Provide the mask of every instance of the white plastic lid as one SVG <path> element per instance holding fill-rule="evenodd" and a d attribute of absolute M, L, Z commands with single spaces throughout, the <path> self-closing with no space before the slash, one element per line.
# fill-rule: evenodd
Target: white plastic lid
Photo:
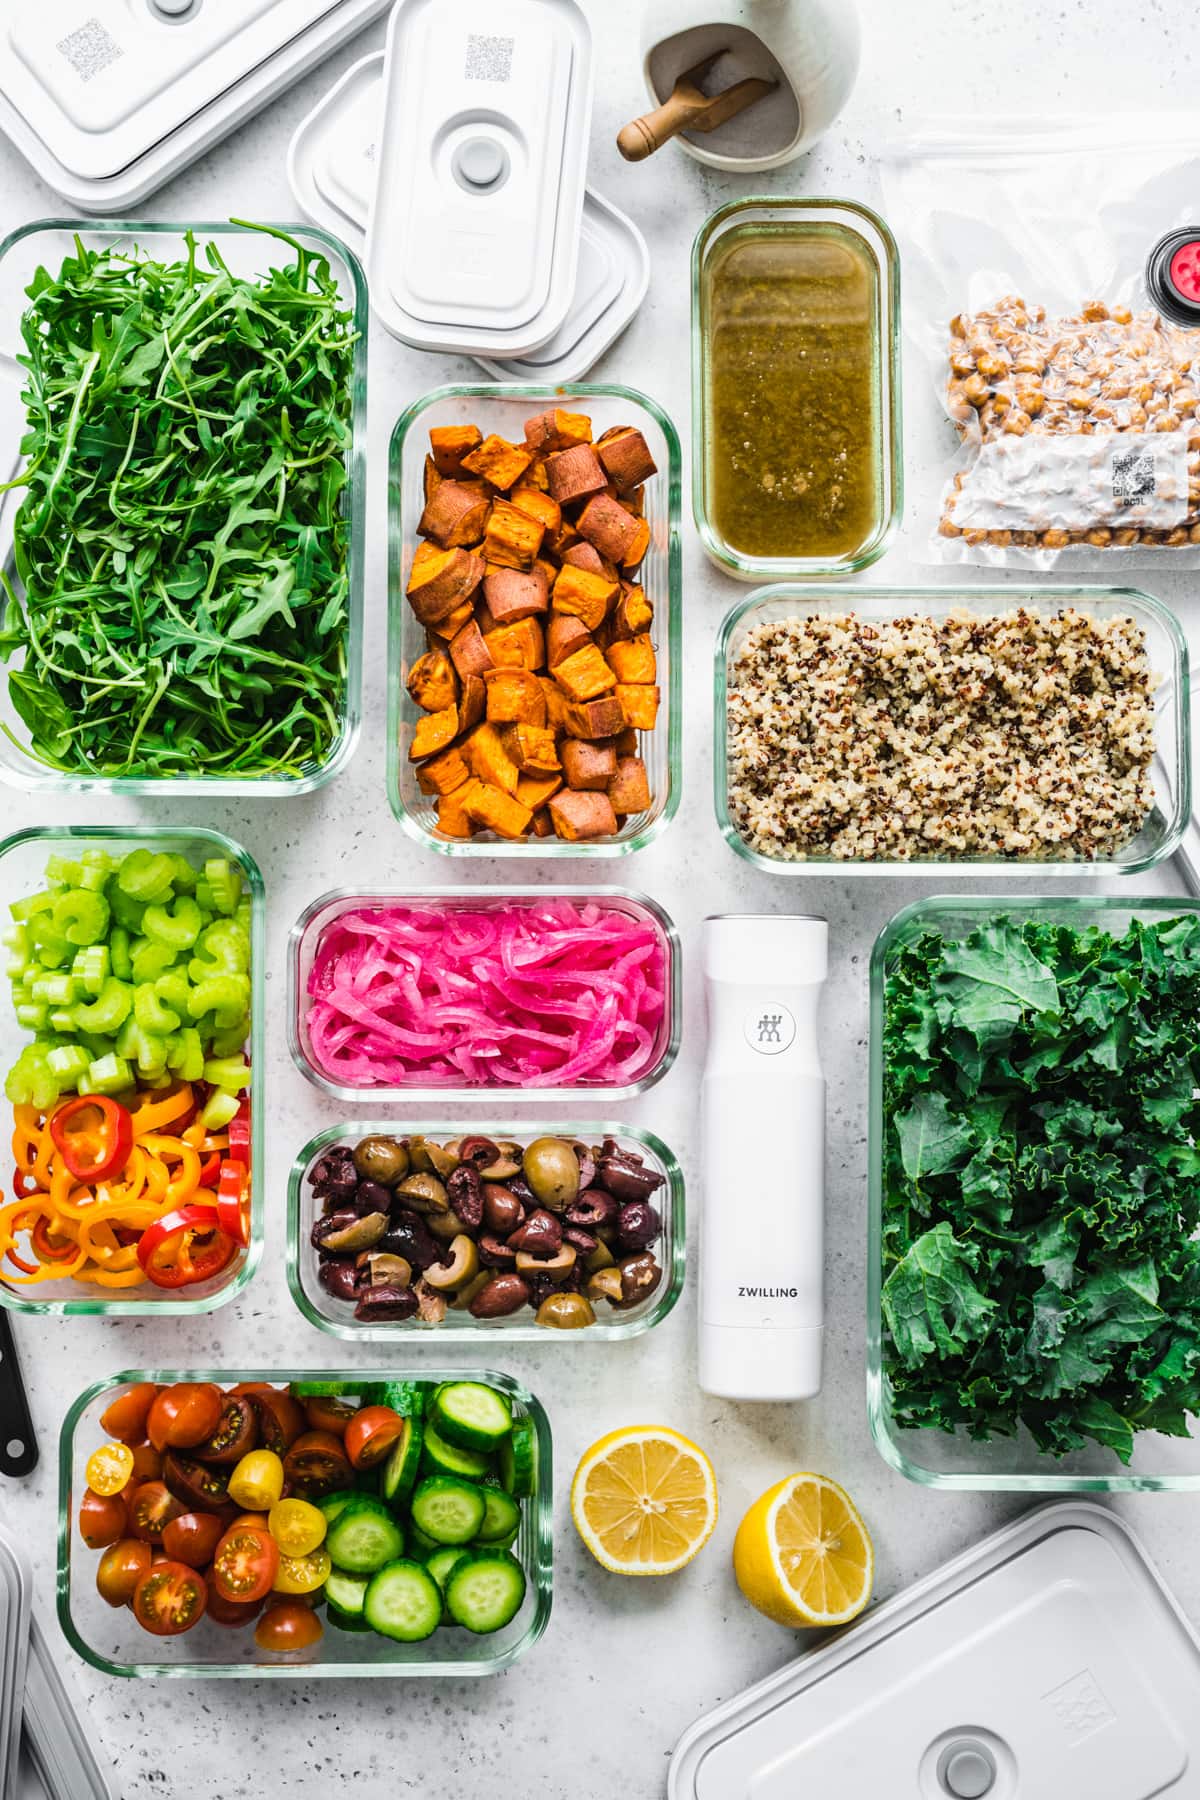
<path fill-rule="evenodd" d="M 0 1800 L 15 1800 L 19 1773 L 19 1746 L 30 1624 L 31 1572 L 25 1555 L 9 1532 L 0 1527 Z"/>
<path fill-rule="evenodd" d="M 566 320 L 546 343 L 521 358 L 477 355 L 477 360 L 495 378 L 567 385 L 581 380 L 630 322 L 644 299 L 649 279 L 649 256 L 643 236 L 627 216 L 592 189 L 585 190 L 575 290 Z M 354 64 L 296 129 L 289 151 L 289 178 L 296 202 L 309 220 L 337 235 L 363 258 L 366 251 L 366 227 L 377 170 L 384 55 L 378 52 Z"/>
<path fill-rule="evenodd" d="M 592 97 L 590 28 L 574 0 L 399 0 L 390 22 L 385 59 L 379 154 L 367 230 L 367 266 L 373 305 L 386 330 L 414 347 L 489 356 L 524 356 L 552 337 L 564 323 L 575 291 Z"/>

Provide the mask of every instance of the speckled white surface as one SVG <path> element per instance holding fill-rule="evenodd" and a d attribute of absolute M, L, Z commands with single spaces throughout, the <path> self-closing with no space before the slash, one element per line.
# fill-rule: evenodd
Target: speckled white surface
<path fill-rule="evenodd" d="M 614 1792 L 639 1800 L 662 1793 L 669 1750 L 691 1719 L 805 1647 L 743 1605 L 729 1571 L 729 1543 L 745 1505 L 776 1477 L 811 1465 L 846 1482 L 869 1520 L 878 1550 L 878 1594 L 887 1595 L 1016 1510 L 1013 1502 L 925 1493 L 886 1469 L 870 1443 L 863 1406 L 866 972 L 871 942 L 888 916 L 929 886 L 883 878 L 786 882 L 749 872 L 717 837 L 711 802 L 711 644 L 722 614 L 742 591 L 708 569 L 685 518 L 686 786 L 678 819 L 652 848 L 620 864 L 599 864 L 599 879 L 647 889 L 673 913 L 683 933 L 688 974 L 684 1051 L 667 1080 L 626 1113 L 675 1145 L 693 1177 L 694 1104 L 703 1043 L 698 991 L 691 977 L 698 922 L 707 911 L 801 909 L 828 913 L 834 956 L 823 1029 L 829 1079 L 829 1345 L 825 1393 L 812 1406 L 753 1409 L 708 1401 L 695 1388 L 693 1288 L 660 1331 L 627 1345 L 513 1346 L 503 1363 L 537 1390 L 551 1413 L 557 1455 L 555 1608 L 547 1639 L 509 1675 L 470 1683 L 122 1683 L 92 1674 L 60 1643 L 69 1682 L 119 1771 L 122 1795 L 203 1800 L 326 1793 L 342 1777 L 364 1795 L 453 1793 L 465 1800 L 600 1800 Z M 58 1426 L 69 1400 L 94 1374 L 147 1364 L 315 1368 L 339 1364 L 343 1347 L 309 1328 L 291 1304 L 283 1272 L 285 1171 L 303 1138 L 340 1115 L 291 1068 L 284 1043 L 284 948 L 289 925 L 306 901 L 339 882 L 444 882 L 458 871 L 413 847 L 389 814 L 383 784 L 384 503 L 386 438 L 402 406 L 439 381 L 477 377 L 472 364 L 411 354 L 374 332 L 371 348 L 371 502 L 365 733 L 349 772 L 323 793 L 284 804 L 46 805 L 0 789 L 5 830 L 41 821 L 191 820 L 232 831 L 261 862 L 269 894 L 268 1244 L 264 1266 L 242 1303 L 194 1323 L 16 1322 L 43 1452 L 34 1480 L 0 1486 L 0 1510 L 32 1551 L 41 1617 L 52 1620 Z M 865 60 L 856 94 L 832 136 L 799 166 L 754 181 L 754 189 L 876 197 L 872 161 L 886 132 L 944 109 L 1043 112 L 1107 103 L 1195 105 L 1196 43 L 1177 0 L 1006 0 L 864 0 Z M 650 243 L 655 269 L 648 304 L 596 373 L 648 389 L 688 433 L 688 256 L 692 235 L 710 208 L 751 189 L 669 150 L 639 169 L 621 164 L 612 142 L 619 123 L 641 108 L 637 0 L 591 0 L 599 60 L 591 180 L 638 219 Z M 723 1514 L 713 1543 L 686 1573 L 665 1583 L 624 1583 L 598 1569 L 574 1539 L 563 1501 L 574 1458 L 602 1430 L 637 1419 L 669 1420 L 705 1445 L 717 1468 Z M 383 40 L 378 26 L 145 206 L 148 218 L 291 217 L 284 156 L 293 126 L 350 61 Z M 1120 1502 L 1194 1620 L 1200 1623 L 1197 1498 L 1160 1495 Z M 0 143 L 0 228 L 63 210 L 8 147 Z M 902 538 L 870 579 L 927 580 Z M 1145 579 L 1194 623 L 1194 581 Z M 361 1354 L 376 1369 L 413 1359 L 374 1347 Z M 463 879 L 502 878 L 513 864 L 479 865 Z M 428 1357 L 465 1365 L 470 1355 L 429 1345 Z M 910 496 L 931 476 L 909 467 Z M 1169 871 L 1154 886 L 1179 889 Z"/>

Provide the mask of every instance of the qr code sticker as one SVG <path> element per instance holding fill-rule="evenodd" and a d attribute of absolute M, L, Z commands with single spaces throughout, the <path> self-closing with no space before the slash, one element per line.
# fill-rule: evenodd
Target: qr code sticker
<path fill-rule="evenodd" d="M 512 37 L 468 34 L 466 59 L 464 73 L 466 79 L 506 83 L 510 78 L 515 41 Z"/>
<path fill-rule="evenodd" d="M 1121 507 L 1140 506 L 1154 499 L 1157 491 L 1156 478 L 1156 461 L 1153 451 L 1138 450 L 1123 454 L 1115 451 L 1112 460 L 1112 489 L 1114 503 Z"/>
<path fill-rule="evenodd" d="M 91 18 L 57 43 L 57 48 L 83 82 L 88 82 L 120 58 L 123 53 L 122 48 L 99 19 Z"/>

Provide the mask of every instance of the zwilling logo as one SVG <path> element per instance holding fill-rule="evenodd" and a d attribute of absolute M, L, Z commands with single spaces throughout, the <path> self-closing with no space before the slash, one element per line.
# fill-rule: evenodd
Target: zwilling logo
<path fill-rule="evenodd" d="M 1114 1720 L 1117 1716 L 1100 1689 L 1091 1671 L 1085 1668 L 1053 1690 L 1043 1695 L 1043 1701 L 1052 1711 L 1070 1742 L 1077 1745 Z"/>
<path fill-rule="evenodd" d="M 798 1287 L 776 1287 L 738 1286 L 738 1298 L 766 1299 L 783 1298 L 798 1298 Z"/>

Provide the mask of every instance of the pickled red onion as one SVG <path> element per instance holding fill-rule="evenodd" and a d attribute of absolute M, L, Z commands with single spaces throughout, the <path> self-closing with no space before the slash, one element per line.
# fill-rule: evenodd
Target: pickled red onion
<path fill-rule="evenodd" d="M 545 901 L 396 903 L 353 909 L 333 920 L 320 933 L 308 982 L 308 1036 L 313 1065 L 340 1086 L 369 1089 L 411 1086 L 625 1086 L 647 1073 L 662 1053 L 667 1017 L 668 947 L 661 929 L 648 914 L 592 901 L 579 905 L 559 896 Z"/>

